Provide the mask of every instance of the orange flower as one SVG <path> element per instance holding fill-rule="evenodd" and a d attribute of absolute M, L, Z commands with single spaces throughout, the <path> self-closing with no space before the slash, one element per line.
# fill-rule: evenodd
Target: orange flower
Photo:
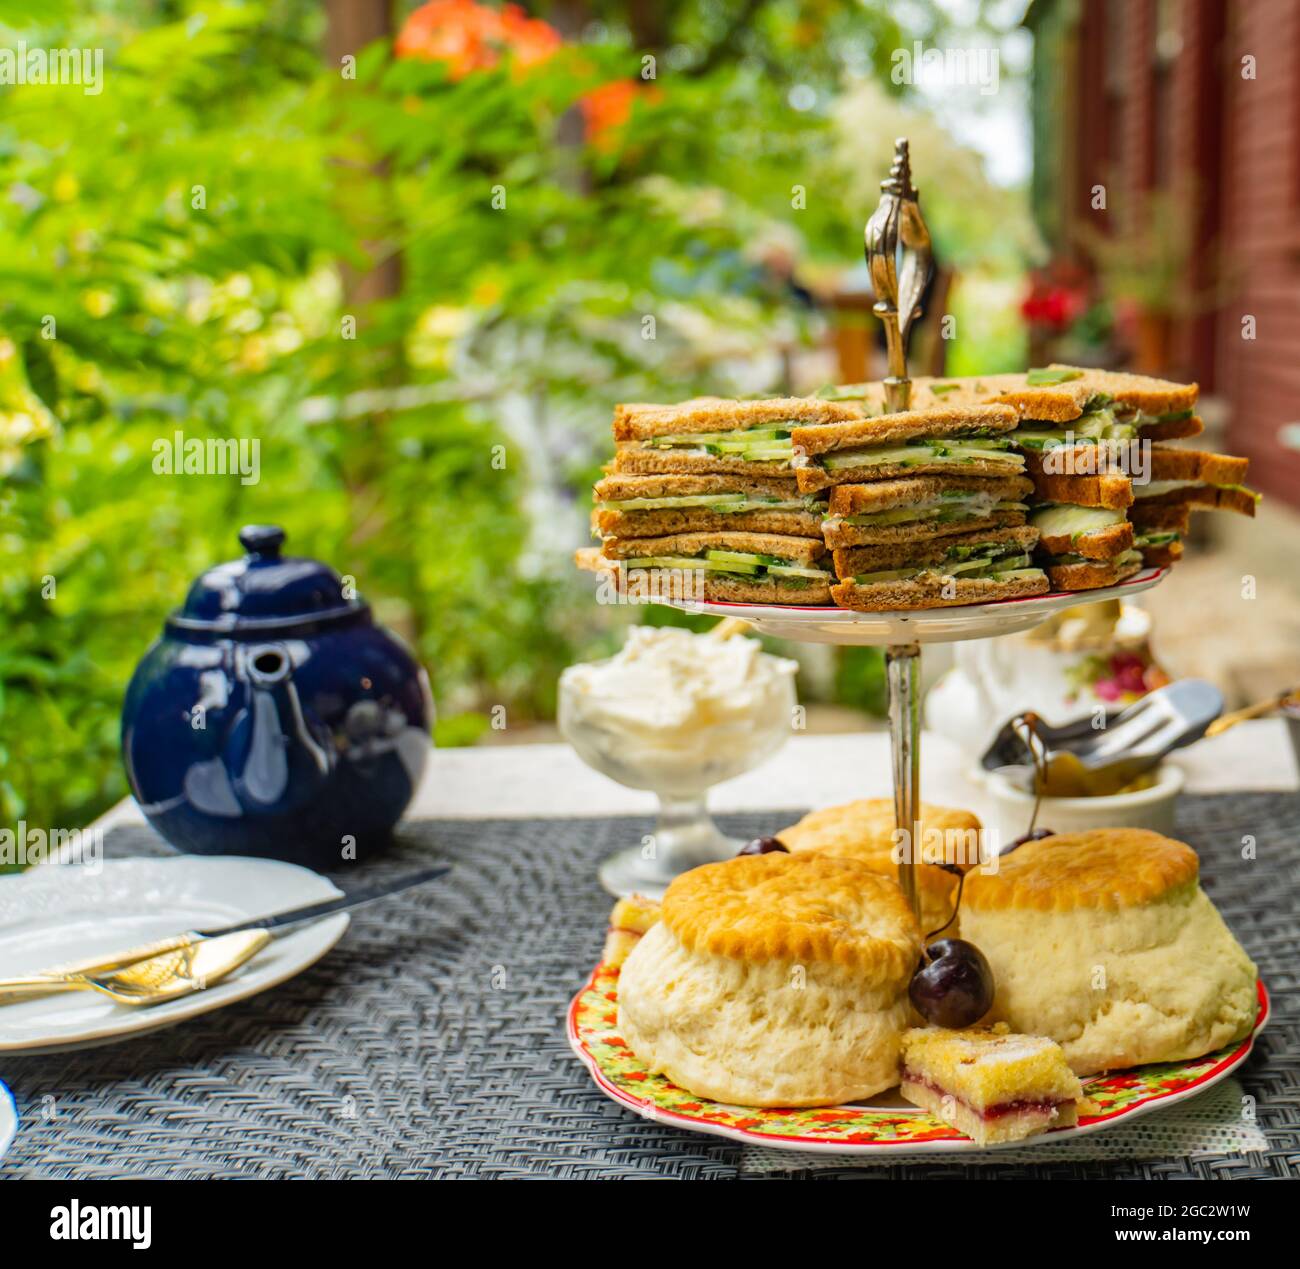
<path fill-rule="evenodd" d="M 615 140 L 614 133 L 629 121 L 634 103 L 643 86 L 632 80 L 617 80 L 600 86 L 585 93 L 579 100 L 584 115 L 586 140 L 599 148 L 611 149 Z"/>
<path fill-rule="evenodd" d="M 452 79 L 458 80 L 475 71 L 494 68 L 500 61 L 503 53 L 510 55 L 515 68 L 527 68 L 547 60 L 562 44 L 560 33 L 543 20 L 531 18 L 518 6 L 510 3 L 499 9 L 478 4 L 471 0 L 431 0 L 410 15 L 394 43 L 396 57 L 446 62 Z"/>

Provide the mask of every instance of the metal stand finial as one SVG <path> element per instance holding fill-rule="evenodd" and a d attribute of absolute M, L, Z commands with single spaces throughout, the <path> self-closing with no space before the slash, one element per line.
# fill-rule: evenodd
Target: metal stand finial
<path fill-rule="evenodd" d="M 889 177 L 881 183 L 882 196 L 865 229 L 866 256 L 876 300 L 873 310 L 885 326 L 889 373 L 884 382 L 888 412 L 897 412 L 909 409 L 911 385 L 907 372 L 906 351 L 911 325 L 921 314 L 920 302 L 933 268 L 931 241 L 919 209 L 919 194 L 912 184 L 908 140 L 899 137 Z M 919 679 L 920 647 L 915 644 L 896 644 L 886 648 L 895 822 L 906 846 L 899 864 L 899 884 L 919 924 L 921 917 L 916 871 L 922 842 L 919 754 Z"/>
<path fill-rule="evenodd" d="M 885 326 L 889 375 L 884 381 L 888 411 L 894 412 L 909 408 L 911 383 L 907 374 L 906 349 L 911 326 L 921 313 L 920 302 L 933 270 L 931 238 L 920 213 L 918 192 L 912 184 L 908 140 L 900 137 L 895 143 L 895 157 L 888 177 L 881 183 L 882 197 L 865 227 L 865 251 L 876 299 L 873 310 Z"/>

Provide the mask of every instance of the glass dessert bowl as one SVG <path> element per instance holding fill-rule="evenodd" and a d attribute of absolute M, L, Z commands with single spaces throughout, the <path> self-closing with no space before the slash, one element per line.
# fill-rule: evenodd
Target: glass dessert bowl
<path fill-rule="evenodd" d="M 660 799 L 655 830 L 639 844 L 620 851 L 601 864 L 601 885 L 616 895 L 638 893 L 657 898 L 677 875 L 699 865 L 732 857 L 743 843 L 721 833 L 705 809 L 709 787 L 747 772 L 774 754 L 790 735 L 796 706 L 795 662 L 764 653 L 757 640 L 742 637 L 722 638 L 671 628 L 632 627 L 623 650 L 607 660 L 570 666 L 560 678 L 558 716 L 560 731 L 587 765 L 626 787 L 653 791 Z"/>

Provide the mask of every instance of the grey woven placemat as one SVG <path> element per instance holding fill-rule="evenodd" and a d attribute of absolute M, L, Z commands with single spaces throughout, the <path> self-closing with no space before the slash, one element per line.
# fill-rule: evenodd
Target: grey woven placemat
<path fill-rule="evenodd" d="M 0 1057 L 0 1077 L 13 1089 L 24 1123 L 0 1177 L 736 1177 L 740 1145 L 643 1121 L 605 1099 L 569 1052 L 562 1025 L 567 1004 L 599 954 L 609 902 L 595 881 L 596 861 L 649 829 L 645 820 L 412 822 L 392 854 L 341 879 L 344 886 L 394 875 L 435 857 L 456 864 L 450 878 L 358 914 L 343 941 L 319 964 L 278 988 L 177 1027 L 110 1047 L 44 1057 Z M 1273 994 L 1274 1020 L 1239 1077 L 1271 1141 L 1267 1155 L 976 1169 L 914 1162 L 855 1175 L 891 1177 L 1281 1177 L 1300 1172 L 1300 1022 L 1294 1002 L 1300 941 L 1300 797 L 1274 794 L 1183 799 L 1181 831 L 1201 852 L 1206 886 L 1258 964 Z M 166 852 L 150 830 L 127 827 L 107 836 L 109 857 Z M 721 818 L 728 830 L 747 837 L 789 824 L 795 812 Z M 1240 863 L 1241 837 L 1256 838 L 1259 862 Z"/>

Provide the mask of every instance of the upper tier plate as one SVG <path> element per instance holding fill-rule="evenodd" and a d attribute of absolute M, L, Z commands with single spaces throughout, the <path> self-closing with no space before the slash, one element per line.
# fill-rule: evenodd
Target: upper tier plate
<path fill-rule="evenodd" d="M 1086 591 L 1063 592 L 954 607 L 912 611 L 864 612 L 821 606 L 765 605 L 723 602 L 659 601 L 692 612 L 701 612 L 721 617 L 736 616 L 752 624 L 758 632 L 795 641 L 862 646 L 880 646 L 958 641 L 1010 634 L 1030 629 L 1062 609 L 1113 598 L 1130 596 L 1157 585 L 1169 573 L 1167 568 L 1147 568 L 1116 586 Z"/>

